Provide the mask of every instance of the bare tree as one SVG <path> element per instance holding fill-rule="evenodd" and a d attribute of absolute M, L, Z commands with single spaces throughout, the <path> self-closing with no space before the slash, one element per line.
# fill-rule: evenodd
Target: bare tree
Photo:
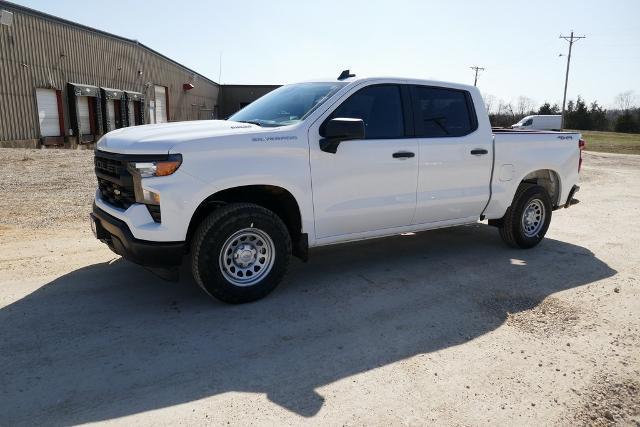
<path fill-rule="evenodd" d="M 621 93 L 616 96 L 614 102 L 615 104 L 620 110 L 627 111 L 634 108 L 636 100 L 636 96 L 633 90 L 628 90 Z"/>
<path fill-rule="evenodd" d="M 482 94 L 483 99 L 485 104 L 485 108 L 486 108 L 488 114 L 492 114 L 494 112 L 494 108 L 496 103 L 496 97 L 490 94 Z"/>
<path fill-rule="evenodd" d="M 498 103 L 498 114 L 501 115 L 509 115 L 513 116 L 514 114 L 513 107 L 511 103 L 507 103 L 503 100 L 501 98 Z"/>
<path fill-rule="evenodd" d="M 519 115 L 525 115 L 533 110 L 535 106 L 535 102 L 532 99 L 525 96 L 518 96 L 516 103 L 516 113 Z"/>

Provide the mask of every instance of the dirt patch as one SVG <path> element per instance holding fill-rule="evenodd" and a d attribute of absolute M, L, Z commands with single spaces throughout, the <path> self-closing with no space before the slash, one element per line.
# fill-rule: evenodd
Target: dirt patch
<path fill-rule="evenodd" d="M 580 310 L 555 297 L 549 297 L 542 299 L 520 295 L 498 294 L 483 303 L 492 314 L 505 319 L 507 325 L 528 333 L 546 337 L 556 334 L 565 334 L 574 335 L 576 326 L 580 318 Z"/>
<path fill-rule="evenodd" d="M 64 228 L 76 223 L 85 221 L 91 209 L 91 203 L 97 185 L 93 168 L 93 150 L 12 149 L 0 149 L 0 226 L 11 228 L 28 228 L 32 229 L 53 228 Z"/>
<path fill-rule="evenodd" d="M 617 379 L 603 374 L 597 377 L 592 386 L 582 394 L 584 398 L 582 406 L 574 413 L 574 420 L 577 425 L 586 426 L 598 426 L 631 425 L 640 426 L 640 384 L 639 380 L 623 379 Z"/>

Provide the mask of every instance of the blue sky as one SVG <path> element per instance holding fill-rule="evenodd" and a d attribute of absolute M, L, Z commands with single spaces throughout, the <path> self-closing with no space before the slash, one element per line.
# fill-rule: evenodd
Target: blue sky
<path fill-rule="evenodd" d="M 326 1 L 170 1 L 166 0 L 146 1 L 14 0 L 20 4 L 139 41 L 214 80 L 218 80 L 220 51 L 222 55 L 222 83 L 287 83 L 319 77 L 335 77 L 345 67 L 360 75 L 394 75 L 473 83 L 472 64 L 484 67 L 477 84 L 483 92 L 508 101 L 524 95 L 539 103 L 546 101 L 561 103 L 566 61 L 557 54 L 567 52 L 567 43 L 557 37 L 572 30 L 588 38 L 574 44 L 568 96 L 573 99 L 579 94 L 589 101 L 596 100 L 611 107 L 616 94 L 630 89 L 640 96 L 640 0 L 564 1 L 560 0 L 508 1 Z"/>

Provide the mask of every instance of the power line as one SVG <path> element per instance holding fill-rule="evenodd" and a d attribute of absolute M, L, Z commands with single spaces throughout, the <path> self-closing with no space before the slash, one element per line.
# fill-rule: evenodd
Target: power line
<path fill-rule="evenodd" d="M 577 42 L 578 40 L 586 38 L 586 36 L 574 36 L 574 32 L 572 30 L 570 36 L 564 36 L 560 35 L 559 38 L 566 40 L 569 44 L 569 49 L 567 57 L 567 63 L 566 70 L 564 91 L 562 107 L 561 125 L 561 129 L 565 128 L 564 127 L 565 111 L 566 98 L 569 72 L 572 48 L 573 43 Z"/>
<path fill-rule="evenodd" d="M 478 77 L 478 73 L 479 71 L 483 71 L 486 69 L 481 67 L 475 66 L 471 66 L 473 67 L 468 67 L 474 70 L 475 72 L 474 82 L 474 86 L 478 85 L 477 84 Z"/>

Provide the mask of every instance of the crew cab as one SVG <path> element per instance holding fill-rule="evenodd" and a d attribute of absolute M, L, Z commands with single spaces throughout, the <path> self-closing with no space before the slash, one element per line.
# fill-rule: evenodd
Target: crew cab
<path fill-rule="evenodd" d="M 339 78 L 285 85 L 250 104 L 226 120 L 178 122 L 118 129 L 107 134 L 98 142 L 94 160 L 98 184 L 91 218 L 94 234 L 120 256 L 146 266 L 167 268 L 181 264 L 187 255 L 195 281 L 210 295 L 231 304 L 257 300 L 273 290 L 285 274 L 291 255 L 307 260 L 308 248 L 485 221 L 498 228 L 505 243 L 517 248 L 534 248 L 545 237 L 554 210 L 572 205 L 577 190 L 583 142 L 579 133 L 492 130 L 480 92 L 475 87 L 454 83 L 402 78 L 358 78 L 346 71 Z"/>

